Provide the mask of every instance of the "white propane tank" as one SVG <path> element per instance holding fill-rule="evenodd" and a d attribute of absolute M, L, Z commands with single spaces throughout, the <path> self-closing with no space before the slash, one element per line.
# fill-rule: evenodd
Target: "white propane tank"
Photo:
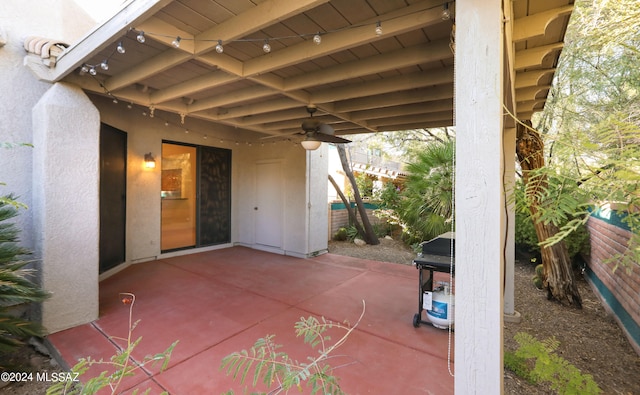
<path fill-rule="evenodd" d="M 443 283 L 443 285 L 439 287 L 431 293 L 431 306 L 424 306 L 429 320 L 435 327 L 442 329 L 448 329 L 450 323 L 453 329 L 454 320 L 455 302 L 455 296 L 450 291 L 449 283 Z"/>

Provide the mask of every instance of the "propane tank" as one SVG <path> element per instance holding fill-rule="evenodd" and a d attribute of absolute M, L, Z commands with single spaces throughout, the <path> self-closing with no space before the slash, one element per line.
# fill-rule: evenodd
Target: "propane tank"
<path fill-rule="evenodd" d="M 448 329 L 449 325 L 453 328 L 454 321 L 455 297 L 451 292 L 449 283 L 443 282 L 440 286 L 433 291 L 431 297 L 431 306 L 424 306 L 427 313 L 427 317 L 434 326 L 441 329 Z"/>

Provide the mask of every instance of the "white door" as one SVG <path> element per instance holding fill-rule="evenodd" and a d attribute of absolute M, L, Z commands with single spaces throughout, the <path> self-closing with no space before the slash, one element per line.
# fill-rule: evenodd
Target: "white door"
<path fill-rule="evenodd" d="M 282 248 L 283 230 L 283 212 L 284 180 L 282 174 L 282 166 L 280 162 L 262 162 L 256 164 L 256 193 L 254 210 L 256 227 L 255 230 L 255 240 L 257 244 L 271 247 Z"/>

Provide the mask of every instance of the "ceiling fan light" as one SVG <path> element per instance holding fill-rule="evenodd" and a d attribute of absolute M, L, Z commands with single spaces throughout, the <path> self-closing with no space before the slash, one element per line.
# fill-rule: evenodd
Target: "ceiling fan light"
<path fill-rule="evenodd" d="M 304 149 L 310 151 L 315 150 L 319 148 L 321 144 L 321 141 L 306 139 L 301 142 L 301 144 Z"/>

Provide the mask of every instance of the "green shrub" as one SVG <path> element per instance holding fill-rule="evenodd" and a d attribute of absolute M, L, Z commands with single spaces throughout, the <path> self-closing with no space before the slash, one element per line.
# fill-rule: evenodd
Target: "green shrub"
<path fill-rule="evenodd" d="M 6 196 L 0 199 L 0 352 L 10 352 L 23 345 L 25 340 L 33 336 L 44 336 L 45 330 L 41 324 L 30 320 L 13 312 L 13 309 L 17 306 L 43 301 L 49 295 L 30 279 L 34 271 L 25 267 L 31 262 L 21 259 L 31 252 L 19 246 L 19 230 L 14 223 L 5 222 L 17 216 L 19 204 L 14 204 L 15 200 L 12 196 Z"/>
<path fill-rule="evenodd" d="M 527 333 L 519 332 L 514 337 L 519 346 L 517 350 L 512 354 L 508 352 L 504 355 L 505 366 L 521 377 L 533 383 L 547 382 L 552 389 L 561 395 L 578 395 L 601 394 L 601 390 L 591 375 L 582 373 L 579 369 L 554 352 L 560 344 L 555 338 L 539 341 Z"/>
<path fill-rule="evenodd" d="M 344 227 L 342 227 L 338 229 L 338 230 L 334 235 L 334 240 L 339 241 L 343 241 L 347 240 L 347 229 Z"/>

